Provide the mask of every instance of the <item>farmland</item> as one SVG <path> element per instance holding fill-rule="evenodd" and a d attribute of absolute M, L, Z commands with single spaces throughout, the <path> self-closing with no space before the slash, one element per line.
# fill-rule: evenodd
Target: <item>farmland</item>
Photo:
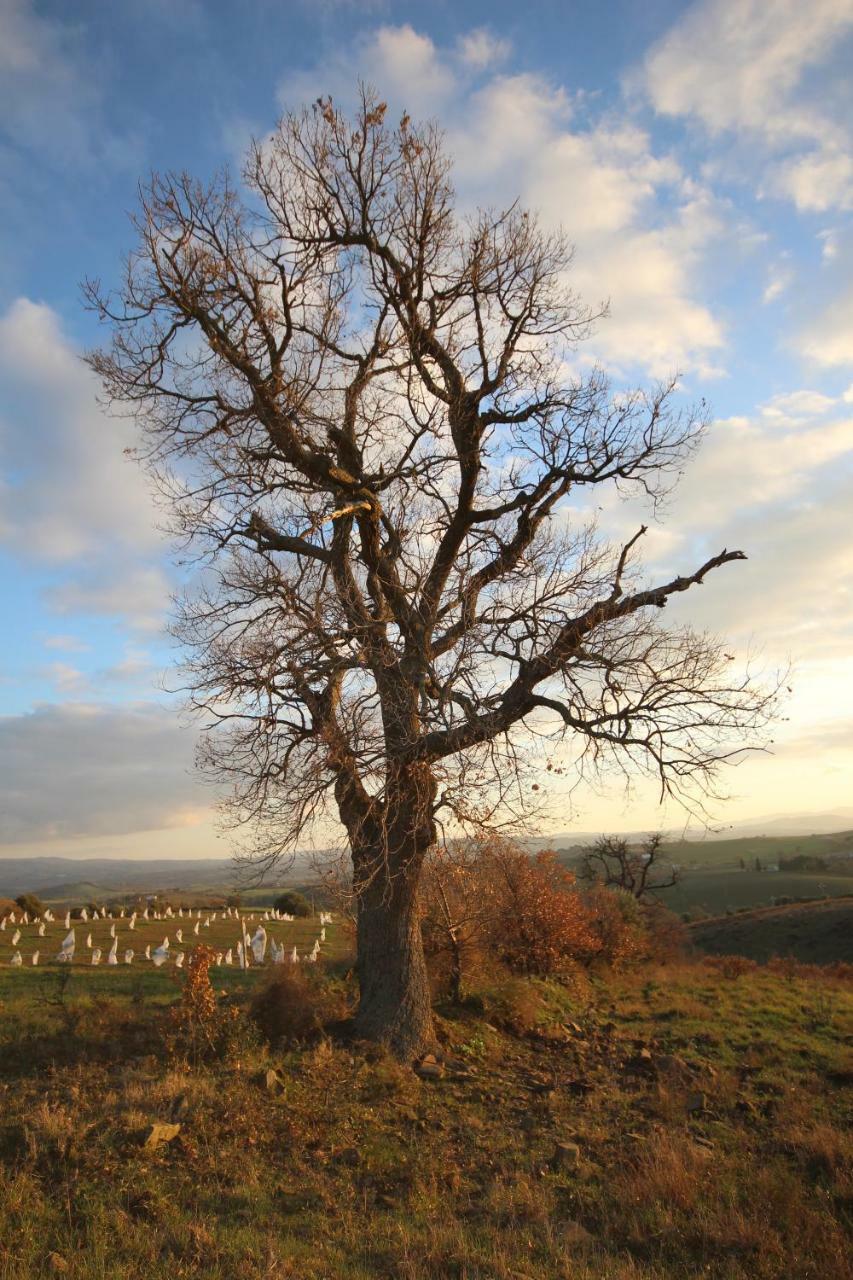
<path fill-rule="evenodd" d="M 728 910 L 773 905 L 772 900 L 783 897 L 806 898 L 842 897 L 853 893 L 853 877 L 813 873 L 756 872 L 752 869 L 743 870 L 733 867 L 709 868 L 692 868 L 686 867 L 676 885 L 662 892 L 660 898 L 668 908 L 678 913 L 703 912 L 713 916 L 722 915 Z"/>
<path fill-rule="evenodd" d="M 91 963 L 95 949 L 101 952 L 100 966 L 104 967 L 107 955 L 114 940 L 110 930 L 115 929 L 119 970 L 135 975 L 142 969 L 152 969 L 151 962 L 144 957 L 146 946 L 153 950 L 169 937 L 171 961 L 163 967 L 162 973 L 171 968 L 178 951 L 189 952 L 194 944 L 203 942 L 220 954 L 232 949 L 232 961 L 236 966 L 236 948 L 242 937 L 241 919 L 250 935 L 262 921 L 263 911 L 243 911 L 240 919 L 210 910 L 156 920 L 138 917 L 132 930 L 128 918 L 88 920 L 72 919 L 70 923 L 75 933 L 76 947 L 71 967 L 76 974 L 79 970 L 92 971 L 93 976 L 102 970 Z M 64 917 L 46 924 L 44 936 L 39 936 L 37 924 L 6 923 L 5 930 L 0 931 L 0 972 L 6 969 L 15 950 L 21 953 L 22 970 L 31 970 L 33 953 L 39 952 L 38 972 L 46 964 L 52 968 L 67 930 Z M 317 919 L 310 917 L 291 921 L 263 921 L 269 940 L 285 946 L 289 952 L 295 945 L 301 957 L 311 949 L 320 929 Z M 327 925 L 323 953 L 334 959 L 345 945 L 341 927 Z M 126 949 L 134 951 L 133 963 L 126 966 L 123 959 Z M 214 966 L 214 972 L 229 973 L 228 966 Z M 110 982 L 119 975 L 115 970 L 104 975 Z M 20 938 L 14 946 L 11 939 L 20 931 Z"/>

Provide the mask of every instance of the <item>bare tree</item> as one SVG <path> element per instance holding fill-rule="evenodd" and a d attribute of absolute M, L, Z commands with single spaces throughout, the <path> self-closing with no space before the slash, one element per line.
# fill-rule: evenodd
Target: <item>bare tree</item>
<path fill-rule="evenodd" d="M 360 1030 L 408 1056 L 432 1041 L 431 1015 L 417 912 L 422 864 L 444 816 L 519 811 L 530 797 L 524 766 L 536 734 L 577 744 L 573 768 L 613 760 L 654 770 L 663 791 L 683 796 L 710 786 L 717 766 L 753 745 L 768 712 L 768 696 L 730 666 L 717 642 L 684 628 L 664 629 L 654 620 L 669 600 L 744 553 L 724 550 L 693 570 L 652 586 L 642 582 L 635 558 L 642 528 L 624 546 L 607 545 L 590 524 L 570 518 L 564 499 L 607 485 L 659 495 L 672 484 L 703 427 L 704 414 L 674 409 L 671 386 L 613 394 L 600 370 L 582 378 L 570 374 L 571 352 L 595 319 L 566 286 L 571 253 L 563 234 L 547 233 L 521 208 L 458 217 L 440 134 L 433 125 L 388 124 L 384 105 L 367 89 L 352 122 L 327 99 L 285 120 L 249 154 L 241 191 L 224 175 L 206 187 L 185 175 L 154 177 L 142 193 L 135 248 L 116 296 L 89 283 L 87 295 L 113 329 L 112 346 L 89 356 L 111 404 L 138 417 L 147 439 L 142 455 L 163 489 L 177 532 L 205 559 L 205 571 L 180 612 L 176 629 L 187 646 L 190 699 L 211 717 L 202 764 L 230 782 L 230 816 L 258 832 L 255 856 L 267 867 L 289 852 L 317 820 L 340 819 L 350 849 L 356 898 Z"/>
<path fill-rule="evenodd" d="M 659 832 L 651 835 L 638 846 L 633 846 L 624 838 L 604 835 L 582 853 L 580 867 L 580 878 L 588 882 L 621 889 L 642 901 L 654 898 L 657 892 L 674 886 L 679 880 L 679 871 L 665 855 L 663 837 Z"/>
<path fill-rule="evenodd" d="M 421 885 L 421 923 L 427 955 L 445 962 L 447 969 L 447 993 L 452 1002 L 459 1004 L 463 997 L 463 987 L 469 972 L 480 961 L 488 930 L 500 908 L 494 882 L 484 868 L 483 847 L 479 841 L 440 841 L 429 853 L 424 862 Z"/>

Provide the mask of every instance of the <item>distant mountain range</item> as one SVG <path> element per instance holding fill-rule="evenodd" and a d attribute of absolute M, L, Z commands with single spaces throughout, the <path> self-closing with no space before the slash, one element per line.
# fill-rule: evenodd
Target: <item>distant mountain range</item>
<path fill-rule="evenodd" d="M 220 892 L 238 882 L 233 863 L 227 859 L 170 859 L 74 858 L 37 856 L 0 858 L 0 896 L 11 897 L 30 891 L 52 900 L 80 901 L 110 894 L 177 891 L 189 893 Z M 733 824 L 706 832 L 673 830 L 667 833 L 671 841 L 713 841 L 764 836 L 822 835 L 853 830 L 853 808 L 844 807 L 832 813 L 782 815 L 766 819 Z M 531 850 L 546 848 L 576 848 L 591 844 L 602 832 L 569 830 L 522 841 Z M 273 878 L 279 885 L 310 874 L 311 857 L 304 853 Z M 650 828 L 617 832 L 631 841 L 649 835 Z"/>

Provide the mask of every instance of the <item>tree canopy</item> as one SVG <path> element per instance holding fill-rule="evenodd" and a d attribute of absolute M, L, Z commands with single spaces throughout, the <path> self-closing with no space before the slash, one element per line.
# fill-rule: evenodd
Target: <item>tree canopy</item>
<path fill-rule="evenodd" d="M 186 175 L 155 176 L 142 192 L 135 246 L 117 295 L 90 284 L 87 295 L 113 330 L 112 345 L 90 357 L 112 405 L 137 415 L 146 436 L 141 452 L 167 500 L 174 527 L 206 566 L 176 622 L 189 653 L 187 680 L 193 702 L 210 717 L 203 763 L 231 783 L 231 815 L 263 831 L 255 854 L 270 863 L 295 846 L 315 818 L 334 812 L 346 830 L 358 887 L 396 876 L 413 902 L 421 863 L 444 816 L 483 822 L 499 811 L 521 812 L 532 798 L 525 762 L 541 767 L 541 740 L 572 743 L 572 769 L 608 761 L 653 772 L 663 792 L 684 796 L 711 786 L 718 766 L 756 743 L 772 701 L 710 636 L 660 622 L 666 602 L 744 554 L 724 548 L 697 566 L 649 583 L 638 554 L 645 528 L 612 544 L 576 509 L 602 487 L 660 497 L 674 483 L 705 427 L 706 410 L 677 407 L 673 381 L 644 390 L 613 390 L 601 369 L 579 375 L 574 351 L 597 318 L 570 289 L 570 243 L 519 207 L 458 213 L 441 135 L 434 124 L 389 123 L 385 105 L 366 89 L 353 120 L 327 99 L 283 119 L 272 136 L 252 146 L 240 187 L 225 173 L 206 186 Z"/>

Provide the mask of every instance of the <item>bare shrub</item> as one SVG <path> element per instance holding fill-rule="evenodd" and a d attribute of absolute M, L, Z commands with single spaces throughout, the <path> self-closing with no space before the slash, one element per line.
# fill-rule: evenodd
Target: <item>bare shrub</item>
<path fill-rule="evenodd" d="M 754 972 L 758 967 L 757 962 L 747 957 L 740 955 L 722 955 L 720 956 L 709 956 L 705 958 L 705 964 L 727 979 L 732 980 L 738 979 L 745 974 Z"/>
<path fill-rule="evenodd" d="M 192 950 L 181 989 L 181 999 L 170 1011 L 168 1039 L 168 1046 L 173 1055 L 185 1057 L 193 1066 L 198 1066 L 205 1057 L 217 1055 L 222 1051 L 227 1040 L 228 1027 L 239 1015 L 235 1008 L 224 1010 L 218 1004 L 216 994 L 210 981 L 209 970 L 216 957 L 214 949 L 201 943 Z"/>
<path fill-rule="evenodd" d="M 270 1044 L 299 1043 L 315 1039 L 329 1022 L 344 1017 L 347 1011 L 343 997 L 314 974 L 308 975 L 302 968 L 294 966 L 277 970 L 255 994 L 250 1007 L 250 1016 L 262 1035 Z"/>

